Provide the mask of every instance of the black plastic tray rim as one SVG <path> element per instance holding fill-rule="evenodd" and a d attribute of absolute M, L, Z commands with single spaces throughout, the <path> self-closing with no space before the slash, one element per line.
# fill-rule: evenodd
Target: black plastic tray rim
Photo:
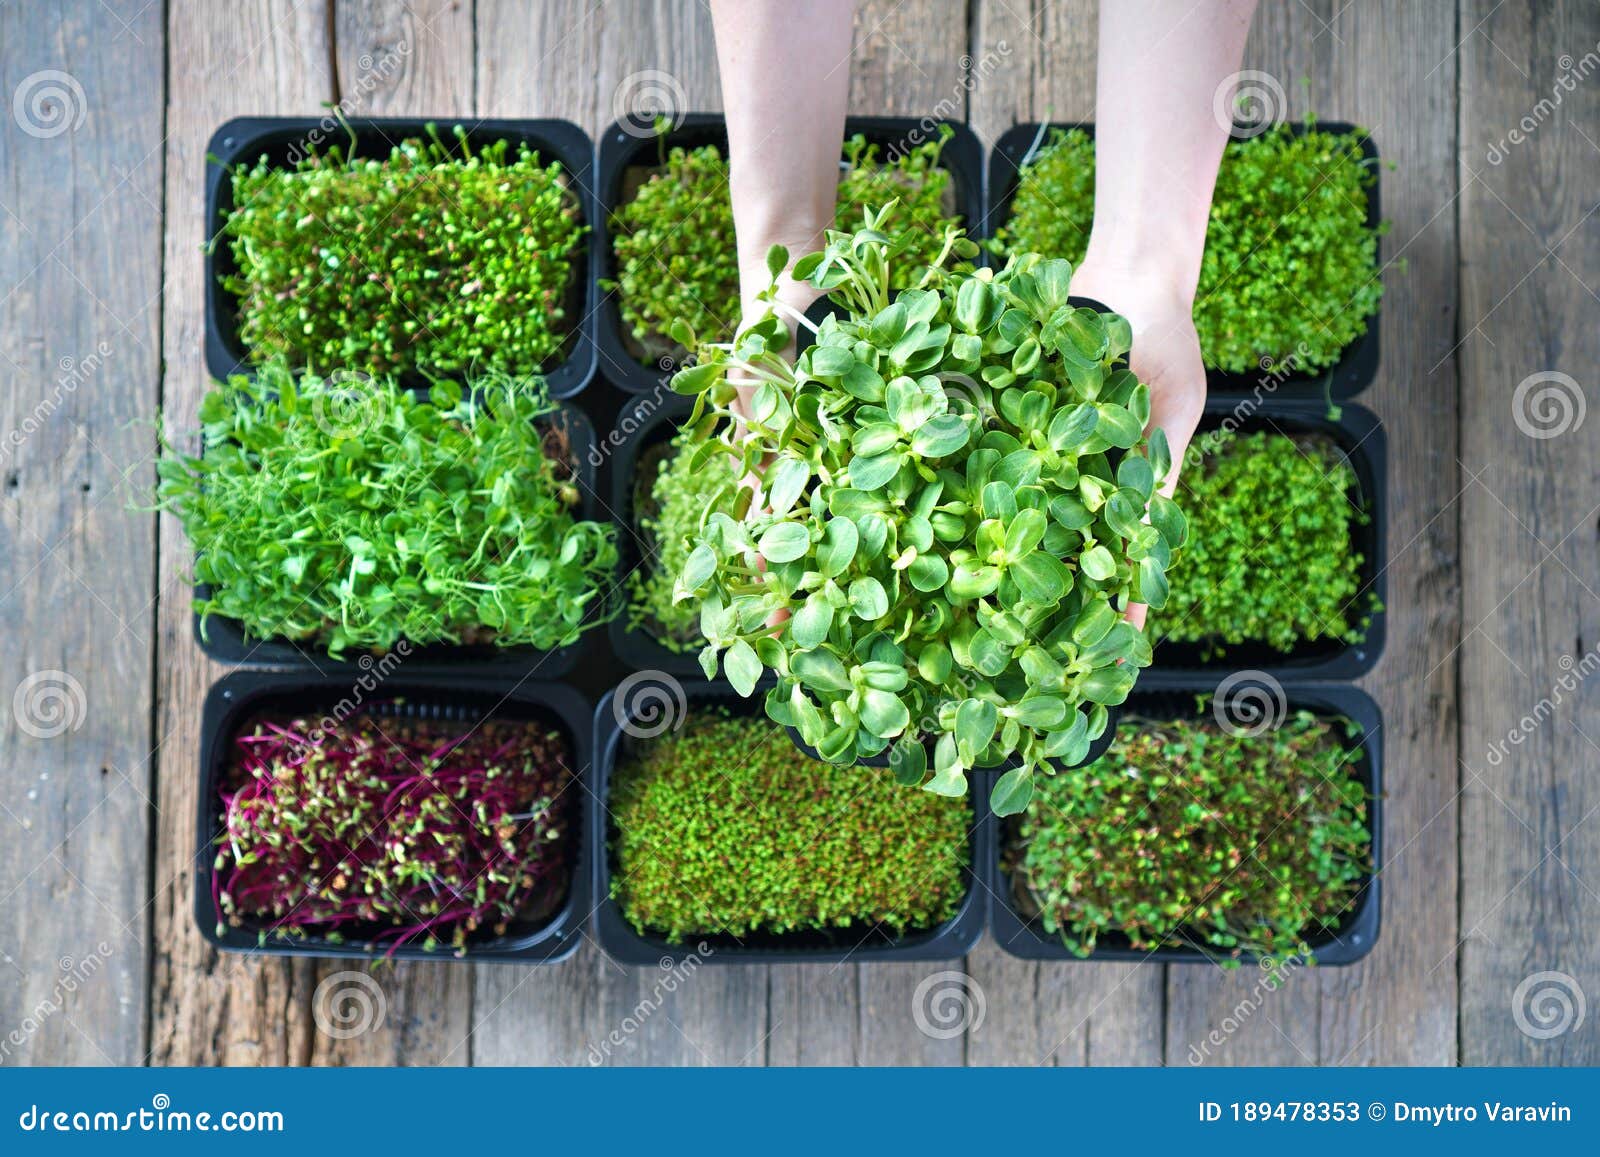
<path fill-rule="evenodd" d="M 1341 716 L 1358 725 L 1362 734 L 1349 742 L 1363 750 L 1357 768 L 1368 790 L 1367 819 L 1371 838 L 1370 851 L 1375 870 L 1358 892 L 1345 919 L 1335 930 L 1310 944 L 1317 967 L 1340 967 L 1355 963 L 1372 952 L 1381 930 L 1381 879 L 1383 867 L 1383 836 L 1382 715 L 1376 703 L 1357 687 L 1332 684 L 1289 684 L 1282 687 L 1288 711 L 1306 707 L 1321 716 Z M 1235 958 L 1193 947 L 1171 946 L 1148 950 L 1102 943 L 1087 956 L 1078 956 L 1057 937 L 1045 932 L 1039 921 L 1026 919 L 1017 909 L 1010 874 L 1004 868 L 1007 840 L 1004 830 L 996 830 L 994 855 L 987 863 L 991 901 L 990 931 L 1001 950 L 1017 958 L 1040 961 L 1140 963 L 1215 964 L 1224 959 L 1237 959 L 1240 964 L 1260 964 L 1259 955 L 1247 952 Z M 1125 710 L 1135 714 L 1140 700 L 1185 693 L 1206 694 L 1216 689 L 1205 684 L 1181 685 L 1176 683 L 1156 689 L 1135 689 Z"/>
<path fill-rule="evenodd" d="M 223 271 L 233 271 L 233 258 L 222 232 L 233 194 L 227 171 L 237 163 L 253 164 L 260 155 L 304 140 L 325 150 L 328 144 L 346 145 L 352 130 L 359 141 L 387 148 L 405 138 L 425 135 L 428 124 L 436 125 L 441 139 L 450 143 L 455 125 L 466 129 L 469 142 L 476 146 L 504 139 L 536 149 L 544 162 L 558 161 L 571 181 L 587 230 L 573 259 L 574 287 L 567 353 L 542 375 L 553 398 L 571 398 L 584 389 L 593 377 L 597 361 L 590 303 L 600 241 L 599 215 L 593 192 L 594 144 L 585 132 L 574 123 L 559 119 L 480 119 L 469 117 L 381 117 L 345 118 L 349 129 L 330 116 L 320 117 L 239 117 L 227 121 L 216 130 L 208 143 L 205 178 L 207 237 L 219 239 L 205 254 L 205 354 L 208 373 L 219 380 L 235 374 L 253 375 L 255 370 L 237 336 L 237 305 L 219 281 Z M 465 374 L 437 375 L 461 381 Z M 418 375 L 404 374 L 406 383 Z"/>
<path fill-rule="evenodd" d="M 634 498 L 639 462 L 645 451 L 672 437 L 692 407 L 692 401 L 661 385 L 659 393 L 627 398 L 610 439 L 611 487 L 610 508 L 617 526 L 620 575 L 627 576 L 644 567 L 644 537 L 637 524 Z M 696 651 L 680 653 L 667 648 L 644 626 L 629 627 L 627 606 L 607 626 L 611 648 L 625 669 L 662 671 L 673 675 L 700 678 L 701 672 Z"/>
<path fill-rule="evenodd" d="M 574 778 L 570 838 L 575 841 L 567 896 L 559 908 L 534 930 L 469 944 L 463 957 L 447 949 L 428 950 L 413 942 L 391 948 L 362 941 L 332 943 L 320 937 L 278 935 L 261 944 L 255 930 L 228 927 L 219 933 L 211 891 L 220 783 L 234 735 L 257 706 L 282 696 L 323 695 L 348 699 L 355 693 L 347 678 L 307 672 L 236 671 L 211 685 L 202 713 L 200 781 L 196 817 L 193 914 L 204 940 L 221 951 L 259 956 L 483 962 L 555 963 L 574 954 L 583 940 L 588 917 L 593 851 L 591 840 L 591 713 L 585 698 L 560 684 L 488 678 L 436 677 L 406 671 L 372 689 L 356 708 L 396 697 L 442 701 L 465 697 L 499 699 L 498 705 L 483 712 L 487 717 L 506 705 L 543 712 L 557 719 L 568 736 Z"/>

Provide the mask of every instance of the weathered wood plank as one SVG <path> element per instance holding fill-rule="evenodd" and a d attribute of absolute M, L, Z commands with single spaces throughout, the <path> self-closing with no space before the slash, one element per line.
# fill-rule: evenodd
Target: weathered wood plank
<path fill-rule="evenodd" d="M 149 866 L 152 614 L 155 532 L 152 518 L 128 515 L 129 502 L 147 498 L 153 438 L 147 424 L 159 392 L 162 29 L 159 10 L 118 9 L 115 29 L 83 6 L 51 3 L 0 8 L 0 82 L 8 112 L 0 124 L 0 345 L 0 527 L 0 696 L 10 712 L 0 733 L 0 1020 L 10 1031 L 0 1045 L 0 1064 L 130 1064 L 142 1060 L 149 923 L 144 880 Z"/>
<path fill-rule="evenodd" d="M 205 660 L 192 639 L 187 573 L 191 565 L 191 550 L 173 518 L 160 521 L 160 592 L 157 667 L 158 798 L 159 818 L 154 900 L 155 943 L 150 1013 L 152 1061 L 164 1064 L 304 1064 L 313 1055 L 313 969 L 310 963 L 221 956 L 203 943 L 191 917 L 200 710 L 208 683 L 224 671 Z M 232 116 L 250 114 L 318 115 L 334 94 L 326 5 L 266 0 L 223 6 L 192 0 L 174 0 L 168 7 L 168 109 L 166 155 L 165 277 L 163 413 L 172 430 L 191 430 L 208 380 L 201 354 L 203 331 L 203 179 L 206 145 L 215 128 Z"/>
<path fill-rule="evenodd" d="M 1384 867 L 1384 929 L 1375 953 L 1355 968 L 1319 973 L 1299 969 L 1276 989 L 1259 990 L 1261 976 L 1195 968 L 1169 969 L 1167 1063 L 1447 1064 L 1456 1056 L 1455 935 L 1456 780 L 1455 643 L 1459 632 L 1455 341 L 1457 242 L 1453 212 L 1456 77 L 1454 26 L 1431 7 L 1388 2 L 1343 6 L 1320 0 L 1300 6 L 1262 5 L 1244 64 L 1275 77 L 1296 113 L 1309 106 L 1324 117 L 1357 121 L 1372 129 L 1382 155 L 1399 166 L 1382 174 L 1382 208 L 1393 224 L 1383 254 L 1408 261 L 1407 269 L 1388 273 L 1382 314 L 1384 362 L 1376 385 L 1361 400 L 1383 418 L 1389 439 L 1389 632 L 1386 658 L 1365 684 L 1385 712 L 1387 858 Z M 1210 1044 L 1197 1063 L 1190 1055 Z"/>
<path fill-rule="evenodd" d="M 1583 418 L 1585 398 L 1594 402 L 1600 341 L 1594 318 L 1600 282 L 1600 99 L 1592 74 L 1600 35 L 1600 10 L 1579 2 L 1504 8 L 1469 0 L 1462 8 L 1462 104 L 1460 147 L 1462 255 L 1462 469 L 1471 476 L 1461 500 L 1464 556 L 1475 561 L 1463 578 L 1463 639 L 1461 648 L 1462 920 L 1460 947 L 1462 1064 L 1582 1065 L 1600 1063 L 1600 1036 L 1593 1027 L 1600 987 L 1600 819 L 1600 700 L 1584 682 L 1600 662 L 1600 554 L 1596 548 L 1600 421 Z M 1580 1032 L 1575 1017 L 1586 992 L 1589 1012 Z"/>
<path fill-rule="evenodd" d="M 573 121 L 592 134 L 610 119 L 603 111 L 596 78 L 600 65 L 600 32 L 603 19 L 608 18 L 603 6 L 581 0 L 564 0 L 534 5 L 518 0 L 476 0 L 477 56 L 477 114 L 486 117 L 562 117 Z"/>
<path fill-rule="evenodd" d="M 351 116 L 460 116 L 470 113 L 475 103 L 474 27 L 472 5 L 466 0 L 407 0 L 403 4 L 388 0 L 335 0 L 336 85 L 340 104 Z"/>

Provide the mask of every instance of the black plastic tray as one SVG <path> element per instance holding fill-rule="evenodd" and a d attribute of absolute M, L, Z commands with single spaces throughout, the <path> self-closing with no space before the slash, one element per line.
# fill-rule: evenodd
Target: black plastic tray
<path fill-rule="evenodd" d="M 1285 398 L 1353 398 L 1373 382 L 1380 363 L 1380 310 L 1368 319 L 1364 335 L 1346 347 L 1334 366 L 1309 374 L 1289 373 L 1279 380 L 1270 364 L 1250 373 L 1230 373 L 1218 370 L 1207 370 L 1208 391 L 1215 394 L 1253 394 L 1260 392 Z M 1008 220 L 1021 164 L 1039 135 L 1039 122 L 1018 124 L 1000 136 L 989 157 L 987 207 L 982 236 L 990 237 Z M 1369 135 L 1362 143 L 1363 154 L 1378 179 L 1368 188 L 1367 225 L 1375 230 L 1381 222 L 1380 196 L 1381 176 L 1376 145 Z M 1092 140 L 1096 131 L 1094 122 L 1049 122 L 1046 141 L 1050 130 L 1082 129 Z M 1359 131 L 1356 125 L 1335 121 L 1317 121 L 1316 130 L 1339 134 Z M 1305 131 L 1304 123 L 1292 122 L 1291 127 L 1296 134 Z M 1378 268 L 1382 268 L 1382 239 L 1379 240 Z"/>
<path fill-rule="evenodd" d="M 237 665 L 283 667 L 309 667 L 320 674 L 351 676 L 371 670 L 377 660 L 372 653 L 351 648 L 339 659 L 332 658 L 320 644 L 276 638 L 263 640 L 247 639 L 240 621 L 215 614 L 209 616 L 202 634 L 200 612 L 192 614 L 195 637 L 204 652 L 216 660 Z M 582 640 L 566 647 L 546 651 L 527 646 L 496 647 L 492 644 L 469 645 L 440 643 L 410 646 L 401 663 L 410 668 L 464 667 L 476 672 L 554 679 L 568 674 L 575 665 Z M 599 518 L 594 427 L 586 411 L 573 401 L 560 402 L 560 411 L 568 422 L 580 499 L 577 517 L 585 521 Z M 205 597 L 210 587 L 199 583 L 196 597 Z"/>
<path fill-rule="evenodd" d="M 571 179 L 584 224 L 591 226 L 573 259 L 573 275 L 566 306 L 571 325 L 562 360 L 543 374 L 552 398 L 569 398 L 583 389 L 594 373 L 596 357 L 589 295 L 595 278 L 598 216 L 593 195 L 593 143 L 578 126 L 559 119 L 497 120 L 440 117 L 436 118 L 360 118 L 348 120 L 361 156 L 387 156 L 391 146 L 408 137 L 425 136 L 428 124 L 436 124 L 442 142 L 454 146 L 453 126 L 466 127 L 468 141 L 475 149 L 505 138 L 514 146 L 526 143 L 545 162 L 558 161 Z M 227 172 L 234 164 L 253 164 L 264 155 L 273 164 L 288 165 L 294 152 L 314 143 L 324 151 L 331 144 L 348 145 L 350 133 L 327 117 L 243 117 L 228 121 L 215 132 L 207 146 L 206 215 L 208 237 L 220 238 L 205 256 L 206 364 L 213 378 L 254 373 L 238 334 L 236 301 L 220 284 L 220 278 L 238 271 L 223 228 L 232 204 L 232 185 Z M 402 375 L 407 384 L 420 375 Z"/>
<path fill-rule="evenodd" d="M 609 127 L 599 138 L 597 184 L 600 211 L 597 215 L 597 270 L 592 312 L 596 319 L 596 340 L 603 373 L 623 389 L 636 393 L 650 393 L 670 377 L 676 366 L 662 363 L 643 364 L 631 349 L 616 297 L 599 289 L 597 281 L 614 278 L 616 270 L 610 234 L 610 215 L 620 207 L 627 171 L 640 167 L 657 167 L 661 141 L 636 125 L 618 123 Z M 860 133 L 883 150 L 933 140 L 941 125 L 948 124 L 955 132 L 940 152 L 940 166 L 950 171 L 959 215 L 976 238 L 983 218 L 983 166 L 981 145 L 971 129 L 961 122 L 897 117 L 848 117 L 845 126 L 846 139 Z M 686 114 L 666 135 L 665 148 L 712 145 L 726 153 L 728 140 L 722 114 Z"/>
<path fill-rule="evenodd" d="M 1207 963 L 1223 958 L 1195 947 L 1164 947 L 1152 950 L 1134 949 L 1121 934 L 1101 936 L 1094 951 L 1087 958 L 1076 955 L 1056 936 L 1045 932 L 1040 921 L 1027 919 L 1017 907 L 1012 878 L 1003 863 L 1014 824 L 1002 821 L 996 839 L 996 853 L 986 861 L 991 894 L 991 930 L 1001 949 L 1014 956 L 1030 960 L 1183 963 Z M 1382 869 L 1382 716 L 1375 702 L 1358 688 L 1341 686 L 1285 685 L 1284 696 L 1289 712 L 1304 707 L 1320 715 L 1345 717 L 1359 726 L 1362 734 L 1347 743 L 1363 748 L 1355 769 L 1367 788 L 1372 864 Z M 1319 967 L 1354 964 L 1373 950 L 1381 928 L 1380 874 L 1368 876 L 1339 927 L 1308 941 Z M 1156 716 L 1180 717 L 1196 713 L 1195 695 L 1212 692 L 1215 685 L 1202 683 L 1160 691 L 1136 690 L 1129 698 L 1127 712 Z M 1258 959 L 1254 954 L 1243 954 L 1237 959 L 1250 963 Z"/>
<path fill-rule="evenodd" d="M 618 716 L 629 710 L 617 705 L 614 690 L 601 698 L 594 715 L 594 764 L 590 784 L 595 795 L 589 844 L 595 849 L 593 889 L 596 937 L 603 950 L 619 963 L 652 967 L 693 957 L 704 963 L 797 963 L 948 960 L 963 957 L 980 939 L 988 914 L 989 901 L 981 866 L 995 858 L 994 824 L 976 791 L 968 798 L 973 805 L 967 895 L 956 916 L 934 929 L 897 935 L 882 926 L 787 934 L 709 935 L 692 937 L 683 944 L 670 944 L 665 938 L 638 934 L 611 895 L 611 818 L 609 808 L 610 775 L 625 750 L 625 737 Z M 677 684 L 687 708 L 706 703 L 725 705 L 731 710 L 764 715 L 761 695 L 769 684 L 763 683 L 749 700 L 743 699 L 727 683 L 683 680 Z"/>
<path fill-rule="evenodd" d="M 635 523 L 634 498 L 639 460 L 647 450 L 671 438 L 692 407 L 691 400 L 673 393 L 632 398 L 625 404 L 611 440 L 611 507 L 618 529 L 620 573 L 627 576 L 642 565 L 646 542 Z M 639 670 L 660 670 L 674 675 L 701 676 L 697 652 L 675 653 L 663 645 L 644 627 L 629 629 L 626 609 L 608 624 L 609 642 L 624 667 Z"/>
<path fill-rule="evenodd" d="M 1386 535 L 1387 483 L 1386 435 L 1374 414 L 1360 405 L 1344 402 L 1338 419 L 1329 418 L 1327 406 L 1319 402 L 1272 400 L 1247 410 L 1244 403 L 1214 397 L 1208 401 L 1195 441 L 1229 422 L 1239 434 L 1267 429 L 1288 435 L 1319 434 L 1329 437 L 1351 464 L 1356 478 L 1356 499 L 1365 511 L 1368 521 L 1351 525 L 1351 550 L 1362 554 L 1361 584 L 1352 611 L 1366 615 L 1373 595 L 1377 600 L 1362 642 L 1353 644 L 1334 639 L 1304 641 L 1287 654 L 1261 643 L 1227 644 L 1219 657 L 1204 660 L 1205 644 L 1157 642 L 1152 665 L 1141 677 L 1142 687 L 1172 679 L 1200 681 L 1240 668 L 1266 671 L 1281 680 L 1348 680 L 1364 675 L 1376 665 L 1386 642 L 1385 577 L 1388 562 Z M 1152 611 L 1150 620 L 1159 627 L 1161 611 Z M 1181 581 L 1181 559 L 1173 581 Z"/>
<path fill-rule="evenodd" d="M 234 672 L 212 686 L 204 704 L 194 870 L 194 917 L 206 941 L 223 950 L 255 955 L 486 961 L 553 962 L 572 955 L 584 936 L 592 876 L 591 715 L 587 700 L 565 686 L 507 679 L 450 677 L 447 681 L 398 673 L 369 690 L 353 684 L 345 677 L 299 672 Z M 228 927 L 220 931 L 211 891 L 215 840 L 221 829 L 219 795 L 236 733 L 251 716 L 268 709 L 329 711 L 337 704 L 368 705 L 402 698 L 419 717 L 504 718 L 538 721 L 553 725 L 565 735 L 575 776 L 568 833 L 570 882 L 565 900 L 550 916 L 508 929 L 506 936 L 470 936 L 465 958 L 457 958 L 449 948 L 429 951 L 414 942 L 394 949 L 353 939 L 334 944 L 317 937 L 271 936 L 263 946 L 256 930 Z"/>

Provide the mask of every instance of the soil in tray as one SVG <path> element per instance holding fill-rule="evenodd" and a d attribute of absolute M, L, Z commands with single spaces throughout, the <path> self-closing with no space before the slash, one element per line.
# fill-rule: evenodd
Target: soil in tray
<path fill-rule="evenodd" d="M 1033 806 L 1002 826 L 1003 902 L 1038 935 L 1082 955 L 1113 956 L 1179 949 L 1220 960 L 1312 953 L 1352 918 L 1372 870 L 1369 776 L 1360 765 L 1363 755 L 1339 719 L 1279 704 L 1260 734 L 1250 734 L 1241 700 L 1197 712 L 1192 697 L 1146 694 L 1124 720 L 1110 755 L 1078 775 L 1043 781 Z"/>
<path fill-rule="evenodd" d="M 701 701 L 691 707 L 680 730 L 626 745 L 612 774 L 607 805 L 611 818 L 612 897 L 638 936 L 671 944 L 703 941 L 711 948 L 851 949 L 870 943 L 886 944 L 943 926 L 961 911 L 970 886 L 972 805 L 903 788 L 884 772 L 832 767 L 809 760 L 790 744 L 782 728 L 761 716 L 759 703 L 722 706 Z"/>
<path fill-rule="evenodd" d="M 376 953 L 404 947 L 465 955 L 471 948 L 525 936 L 551 919 L 569 893 L 575 868 L 571 843 L 581 835 L 569 738 L 546 723 L 395 703 L 380 703 L 345 719 L 273 709 L 257 712 L 231 735 L 217 801 L 222 816 L 210 891 L 218 922 L 269 941 L 367 945 Z"/>

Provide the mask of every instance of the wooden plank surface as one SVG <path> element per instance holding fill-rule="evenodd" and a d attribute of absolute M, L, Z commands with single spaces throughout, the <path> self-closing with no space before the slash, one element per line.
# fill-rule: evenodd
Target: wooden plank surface
<path fill-rule="evenodd" d="M 1259 990 L 1260 977 L 1205 968 L 1172 968 L 1168 988 L 1167 1062 L 1234 1064 L 1448 1064 L 1456 1057 L 1455 969 L 1456 739 L 1454 644 L 1459 620 L 1458 599 L 1455 324 L 1457 249 L 1454 215 L 1455 33 L 1433 7 L 1382 0 L 1350 6 L 1319 0 L 1298 5 L 1262 5 L 1244 63 L 1275 78 L 1296 113 L 1309 106 L 1326 119 L 1353 120 L 1372 129 L 1381 154 L 1398 168 L 1382 172 L 1382 209 L 1393 225 L 1382 250 L 1387 260 L 1403 256 L 1407 268 L 1386 274 L 1382 316 L 1383 365 L 1376 383 L 1360 400 L 1385 422 L 1389 449 L 1389 637 L 1385 658 L 1365 684 L 1385 713 L 1386 840 L 1383 931 L 1374 954 L 1353 968 L 1321 972 L 1299 969 L 1275 989 Z"/>
<path fill-rule="evenodd" d="M 1600 485 L 1600 419 L 1592 411 L 1600 369 L 1600 331 L 1595 324 L 1600 278 L 1600 96 L 1593 83 L 1600 10 L 1583 3 L 1503 7 L 1471 0 L 1463 5 L 1462 78 L 1461 138 L 1463 470 L 1472 476 L 1461 500 L 1464 557 L 1461 704 L 1462 845 L 1461 1016 L 1464 1064 L 1575 1065 L 1600 1063 L 1600 1034 L 1594 1030 L 1600 980 L 1600 704 L 1592 677 L 1600 663 L 1600 561 L 1596 532 Z"/>
<path fill-rule="evenodd" d="M 191 914 L 200 714 L 207 686 L 225 670 L 204 658 L 193 639 L 188 585 L 191 551 L 175 519 L 160 519 L 159 620 L 156 675 L 159 793 L 154 905 L 155 942 L 150 1007 L 151 1061 L 158 1064 L 288 1064 L 309 1062 L 315 1048 L 311 1001 L 316 979 L 311 963 L 221 955 L 203 943 Z M 201 352 L 204 331 L 201 246 L 208 237 L 203 211 L 203 177 L 207 144 L 214 130 L 231 117 L 250 114 L 319 115 L 334 96 L 329 12 L 322 3 L 258 0 L 224 6 L 193 0 L 175 0 L 168 6 L 169 56 L 167 110 L 163 415 L 174 431 L 194 429 L 197 406 L 209 383 Z"/>
<path fill-rule="evenodd" d="M 709 19 L 702 4 L 507 0 L 250 0 L 226 6 L 174 1 L 87 15 L 68 5 L 0 6 L 0 87 L 9 94 L 32 73 L 60 68 L 83 88 L 83 125 L 53 138 L 0 124 L 0 368 L 20 379 L 57 383 L 107 343 L 112 347 L 0 466 L 0 628 L 26 643 L 0 656 L 0 696 L 39 671 L 66 671 L 82 688 L 82 726 L 47 739 L 11 727 L 0 733 L 0 895 L 0 1017 L 19 1023 L 116 927 L 104 964 L 3 1063 L 763 1063 L 1595 1063 L 1594 1033 L 1539 1034 L 1552 972 L 1593 998 L 1600 867 L 1593 830 L 1600 721 L 1585 689 L 1542 707 L 1598 642 L 1594 419 L 1548 440 L 1525 436 L 1511 414 L 1515 389 L 1532 374 L 1560 371 L 1593 397 L 1600 256 L 1594 216 L 1600 148 L 1592 80 L 1538 111 L 1600 35 L 1593 6 L 1461 4 L 1459 12 L 1389 0 L 1263 5 L 1245 64 L 1276 77 L 1294 108 L 1367 123 L 1396 169 L 1382 174 L 1388 255 L 1408 262 L 1386 279 L 1382 376 L 1363 401 L 1383 417 L 1390 442 L 1390 646 L 1368 687 L 1385 710 L 1388 799 L 1384 937 L 1366 964 L 1339 972 L 1299 972 L 1240 1019 L 1261 977 L 1190 968 L 1025 965 L 984 944 L 969 960 L 929 966 L 699 968 L 667 992 L 663 971 L 619 969 L 590 946 L 555 969 L 433 965 L 375 971 L 385 1022 L 350 1039 L 317 1031 L 317 1016 L 352 983 L 338 967 L 218 956 L 203 945 L 190 916 L 199 706 L 216 669 L 191 642 L 186 544 L 172 521 L 127 516 L 129 484 L 149 484 L 150 430 L 128 424 L 158 406 L 176 429 L 189 428 L 207 380 L 200 360 L 203 155 L 212 129 L 233 114 L 318 114 L 335 99 L 351 114 L 564 116 L 597 133 L 652 72 L 687 109 L 720 107 Z M 851 111 L 967 116 L 987 141 L 1018 119 L 1093 117 L 1094 5 L 868 0 L 857 16 Z M 985 1010 L 963 1037 L 918 1029 L 919 1002 L 949 987 Z M 28 425 L 37 392 L 0 392 L 0 433 Z M 1490 747 L 1537 714 L 1524 742 L 1495 762 Z M 1538 119 L 1522 144 L 1504 145 L 1523 116 Z"/>
<path fill-rule="evenodd" d="M 142 1060 L 149 924 L 146 885 L 150 792 L 153 518 L 128 514 L 129 502 L 147 500 L 153 437 L 146 420 L 155 408 L 159 374 L 162 16 L 159 7 L 121 13 L 125 27 L 111 28 L 81 4 L 42 3 L 0 7 L 0 86 L 6 101 L 0 132 L 0 439 L 0 688 L 8 714 L 0 731 L 0 1025 L 0 1064 L 130 1064 Z"/>

